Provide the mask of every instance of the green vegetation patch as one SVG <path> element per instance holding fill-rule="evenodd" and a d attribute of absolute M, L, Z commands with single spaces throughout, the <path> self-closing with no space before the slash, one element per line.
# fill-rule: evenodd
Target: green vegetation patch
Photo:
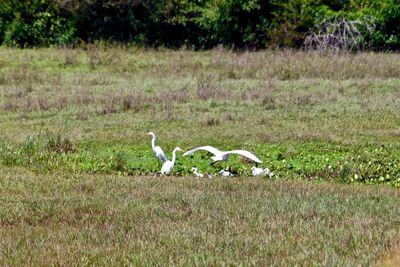
<path fill-rule="evenodd" d="M 349 148 L 342 145 L 325 144 L 313 143 L 314 144 L 272 145 L 263 145 L 251 146 L 253 152 L 263 159 L 265 159 L 262 165 L 267 166 L 274 172 L 274 178 L 291 179 L 329 180 L 348 183 L 359 182 L 370 184 L 384 183 L 395 186 L 400 186 L 399 149 L 391 145 L 375 148 L 366 146 Z M 121 175 L 155 174 L 160 172 L 161 164 L 154 156 L 149 145 L 128 147 L 119 145 L 84 143 L 77 145 L 67 138 L 48 132 L 39 136 L 29 136 L 19 145 L 8 144 L 4 143 L 0 145 L 0 159 L 3 165 L 29 167 L 37 173 L 71 172 L 84 173 L 113 173 Z M 195 166 L 203 172 L 216 175 L 222 169 L 229 165 L 244 176 L 250 175 L 250 168 L 255 165 L 237 156 L 231 156 L 228 162 L 222 162 L 212 166 L 210 156 L 207 152 L 199 152 L 186 158 L 179 155 L 174 171 L 174 175 L 191 175 L 191 167 Z"/>

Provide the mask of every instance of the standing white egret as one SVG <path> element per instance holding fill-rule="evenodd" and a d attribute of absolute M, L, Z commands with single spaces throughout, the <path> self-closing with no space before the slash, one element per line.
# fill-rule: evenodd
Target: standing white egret
<path fill-rule="evenodd" d="M 196 167 L 192 167 L 192 169 L 191 169 L 194 175 L 197 177 L 203 178 L 204 176 L 204 174 L 198 173 L 198 169 Z"/>
<path fill-rule="evenodd" d="M 231 154 L 238 154 L 258 163 L 262 163 L 262 161 L 257 157 L 253 154 L 245 150 L 240 150 L 222 151 L 218 150 L 218 149 L 211 146 L 203 146 L 188 151 L 183 154 L 183 156 L 186 156 L 191 154 L 199 150 L 205 150 L 215 155 L 210 158 L 213 160 L 213 164 L 219 161 L 225 160 L 225 162 L 228 158 L 230 153 Z"/>
<path fill-rule="evenodd" d="M 154 133 L 153 132 L 149 132 L 148 135 L 152 136 L 152 142 L 151 140 L 152 148 L 153 152 L 154 150 L 155 156 L 156 156 L 158 160 L 165 162 L 167 159 L 164 152 L 161 148 L 160 146 L 156 146 L 155 143 L 156 137 Z"/>
<path fill-rule="evenodd" d="M 176 157 L 176 151 L 184 151 L 181 148 L 177 147 L 173 150 L 172 155 L 172 161 L 168 160 L 165 161 L 161 169 L 161 173 L 162 175 L 165 174 L 169 175 L 173 169 Z"/>

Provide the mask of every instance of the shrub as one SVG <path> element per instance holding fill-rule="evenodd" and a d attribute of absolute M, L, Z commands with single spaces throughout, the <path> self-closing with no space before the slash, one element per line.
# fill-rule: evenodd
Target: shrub
<path fill-rule="evenodd" d="M 361 19 L 350 20 L 344 17 L 338 16 L 330 18 L 326 18 L 316 25 L 315 30 L 308 35 L 305 40 L 305 45 L 307 49 L 330 50 L 360 50 L 366 47 L 369 47 L 369 38 L 375 31 L 374 17 L 365 17 Z"/>
<path fill-rule="evenodd" d="M 0 9 L 0 28 L 4 30 L 0 34 L 2 34 L 2 42 L 7 45 L 23 47 L 37 45 L 48 46 L 54 44 L 60 45 L 69 43 L 73 41 L 75 30 L 71 20 L 58 7 L 54 1 L 28 1 L 30 0 L 19 1 L 5 0 Z"/>
<path fill-rule="evenodd" d="M 400 50 L 400 2 L 392 0 L 394 1 L 384 1 L 382 8 L 383 9 L 379 9 L 377 17 L 378 20 L 377 25 L 377 29 L 376 33 L 372 37 L 372 42 L 376 49 L 395 50 Z"/>
<path fill-rule="evenodd" d="M 220 44 L 228 46 L 257 48 L 265 46 L 266 41 L 266 32 L 270 25 L 271 11 L 271 5 L 269 1 L 247 0 L 219 0 L 215 1 L 204 1 L 205 3 L 199 12 L 199 16 L 194 20 L 203 33 L 209 33 L 200 37 L 199 44 L 202 47 L 211 47 Z"/>

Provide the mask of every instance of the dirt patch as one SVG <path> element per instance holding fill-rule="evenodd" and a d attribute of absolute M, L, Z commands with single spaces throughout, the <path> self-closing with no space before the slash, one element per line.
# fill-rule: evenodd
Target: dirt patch
<path fill-rule="evenodd" d="M 393 244 L 391 247 L 391 249 L 381 256 L 378 260 L 373 266 L 378 267 L 391 267 L 400 266 L 400 239 L 397 239 L 395 243 L 394 241 Z"/>

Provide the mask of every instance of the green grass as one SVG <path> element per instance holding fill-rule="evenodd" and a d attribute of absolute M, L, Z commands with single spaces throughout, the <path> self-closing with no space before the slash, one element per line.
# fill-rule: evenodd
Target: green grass
<path fill-rule="evenodd" d="M 400 55 L 373 53 L 347 54 L 325 54 L 285 51 L 234 52 L 218 49 L 204 52 L 91 47 L 75 49 L 19 49 L 0 48 L 0 165 L 1 265 L 135 264 L 218 265 L 226 264 L 263 265 L 368 265 L 375 261 L 398 240 L 399 224 L 398 190 L 380 185 L 400 186 Z M 236 156 L 213 167 L 207 153 L 197 153 L 190 157 L 178 155 L 173 177 L 161 178 L 154 175 L 161 169 L 151 150 L 148 131 L 154 131 L 168 156 L 177 145 L 185 150 L 207 144 L 223 149 L 245 149 L 253 152 L 263 160 L 261 167 L 269 167 L 275 174 L 272 179 L 248 177 L 252 165 Z M 240 172 L 241 177 L 230 179 L 194 180 L 190 172 L 191 166 L 197 166 L 201 172 L 216 173 L 229 165 Z"/>
<path fill-rule="evenodd" d="M 400 210 L 398 206 L 400 195 L 398 190 L 388 188 L 293 181 L 272 181 L 259 178 L 220 178 L 200 180 L 191 178 L 144 176 L 124 177 L 112 175 L 63 174 L 51 175 L 35 175 L 23 169 L 2 168 L 0 178 L 0 234 L 2 238 L 2 265 L 98 265 L 121 264 L 162 265 L 167 264 L 190 265 L 221 265 L 225 264 L 242 265 L 330 265 L 351 266 L 372 264 L 390 245 L 399 232 Z"/>

